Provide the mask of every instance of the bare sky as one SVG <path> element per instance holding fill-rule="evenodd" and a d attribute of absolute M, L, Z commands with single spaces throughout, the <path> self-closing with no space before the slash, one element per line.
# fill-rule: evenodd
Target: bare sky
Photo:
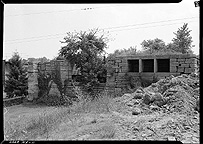
<path fill-rule="evenodd" d="M 108 43 L 109 48 L 107 49 L 107 53 L 111 53 L 117 49 L 128 48 L 135 45 L 137 49 L 141 49 L 140 43 L 144 40 L 159 38 L 160 39 L 167 43 L 171 42 L 175 35 L 172 33 L 177 31 L 184 23 L 188 23 L 188 26 L 191 31 L 191 35 L 195 46 L 192 50 L 193 50 L 195 54 L 199 54 L 199 7 L 194 7 L 194 0 L 184 0 L 180 3 L 162 4 L 110 4 L 5 4 L 4 13 L 3 49 L 3 59 L 9 59 L 15 51 L 19 52 L 22 58 L 35 57 L 46 57 L 51 59 L 57 56 L 59 50 L 62 46 L 60 42 L 66 36 L 66 32 L 80 31 L 83 30 L 83 31 L 94 28 L 100 28 L 109 31 L 110 37 L 113 40 Z"/>

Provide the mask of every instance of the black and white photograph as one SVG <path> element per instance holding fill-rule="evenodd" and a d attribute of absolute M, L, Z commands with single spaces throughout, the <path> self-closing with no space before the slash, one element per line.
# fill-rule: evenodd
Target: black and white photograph
<path fill-rule="evenodd" d="M 99 140 L 132 141 L 156 141 L 189 143 L 200 144 L 200 84 L 199 80 L 200 74 L 200 12 L 199 1 L 191 0 L 183 0 L 176 3 L 42 3 L 3 3 L 3 54 L 2 58 L 3 114 L 3 131 L 4 141 L 25 141 L 29 142 L 42 141 L 95 141 Z"/>

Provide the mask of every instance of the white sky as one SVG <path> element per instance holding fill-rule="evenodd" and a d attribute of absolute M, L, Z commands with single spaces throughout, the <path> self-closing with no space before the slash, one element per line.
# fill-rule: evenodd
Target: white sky
<path fill-rule="evenodd" d="M 67 32 L 86 30 L 94 28 L 108 28 L 114 27 L 111 29 L 104 29 L 110 33 L 110 38 L 115 40 L 113 40 L 108 43 L 109 48 L 107 49 L 107 53 L 111 53 L 117 49 L 128 48 L 131 46 L 137 46 L 138 49 L 141 49 L 141 42 L 145 40 L 158 38 L 163 40 L 166 44 L 170 42 L 175 35 L 172 33 L 177 31 L 184 23 L 188 23 L 189 30 L 192 30 L 191 34 L 195 47 L 192 49 L 195 54 L 199 54 L 199 7 L 194 7 L 194 0 L 184 0 L 180 3 L 164 4 L 112 4 L 5 4 L 4 12 L 3 51 L 3 59 L 9 59 L 15 51 L 19 52 L 22 58 L 35 57 L 35 58 L 44 57 L 44 56 L 50 59 L 54 58 L 58 53 L 62 45 L 59 41 L 63 40 Z M 88 10 L 80 10 L 84 8 L 95 8 Z M 115 27 L 121 27 L 119 28 L 113 28 Z"/>

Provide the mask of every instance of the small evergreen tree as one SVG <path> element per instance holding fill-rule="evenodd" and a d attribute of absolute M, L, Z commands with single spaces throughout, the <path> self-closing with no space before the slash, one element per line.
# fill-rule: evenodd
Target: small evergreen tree
<path fill-rule="evenodd" d="M 8 61 L 10 65 L 9 66 L 9 74 L 5 75 L 7 76 L 7 80 L 5 82 L 5 91 L 7 95 L 8 98 L 11 98 L 17 96 L 27 95 L 28 93 L 28 81 L 27 72 L 25 68 L 23 67 L 22 60 L 17 52 L 16 51 L 10 60 Z"/>
<path fill-rule="evenodd" d="M 187 24 L 183 23 L 185 24 L 179 29 L 178 30 L 175 34 L 174 32 L 175 36 L 175 38 L 173 38 L 173 47 L 175 50 L 175 51 L 183 53 L 192 53 L 192 49 L 191 51 L 192 46 L 191 45 L 193 41 L 192 42 L 192 37 L 190 35 L 191 30 L 188 29 L 188 24 L 186 23 Z"/>

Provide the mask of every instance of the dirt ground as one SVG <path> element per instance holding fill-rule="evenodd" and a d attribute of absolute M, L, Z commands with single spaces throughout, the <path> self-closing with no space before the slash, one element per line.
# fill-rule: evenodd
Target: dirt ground
<path fill-rule="evenodd" d="M 69 113 L 60 123 L 45 136 L 43 135 L 39 135 L 34 139 L 41 140 L 92 140 L 96 139 L 127 140 L 152 140 L 175 141 L 180 141 L 184 143 L 200 143 L 199 138 L 200 138 L 199 129 L 200 124 L 199 117 L 199 113 L 195 105 L 199 95 L 197 91 L 198 83 L 197 78 L 186 76 L 184 75 L 179 77 L 172 77 L 158 82 L 146 88 L 138 90 L 132 94 L 125 94 L 124 96 L 112 99 L 109 105 L 109 110 L 104 112 L 90 111 L 92 112 L 78 112 L 74 111 Z M 53 112 L 60 108 L 54 107 L 40 107 L 19 105 L 8 107 L 4 110 L 4 122 L 11 121 L 22 121 L 29 117 L 33 117 L 45 112 Z M 162 97 L 157 101 L 155 101 L 158 91 Z M 147 94 L 151 97 L 151 101 L 146 103 Z M 158 102 L 165 100 L 162 105 Z M 138 97 L 138 93 L 141 93 L 142 97 Z M 167 84 L 167 88 L 163 87 Z M 181 81 L 182 85 L 178 82 Z M 176 87 L 181 85 L 182 87 Z"/>

